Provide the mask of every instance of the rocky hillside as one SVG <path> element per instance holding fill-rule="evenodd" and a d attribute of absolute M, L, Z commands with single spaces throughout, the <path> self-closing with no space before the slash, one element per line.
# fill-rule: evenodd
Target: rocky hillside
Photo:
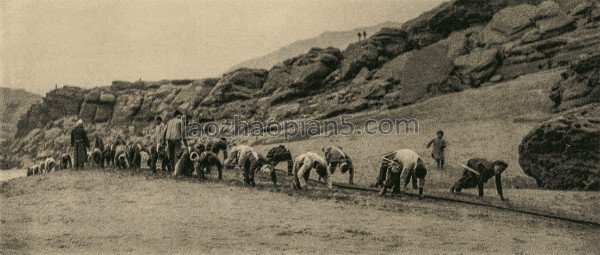
<path fill-rule="evenodd" d="M 563 79 L 554 86 L 551 96 L 558 110 L 566 110 L 557 117 L 540 125 L 525 136 L 520 146 L 520 164 L 526 174 L 535 178 L 539 186 L 552 189 L 575 189 L 600 190 L 600 78 L 600 54 L 585 57 L 571 65 L 567 71 L 562 74 Z"/>
<path fill-rule="evenodd" d="M 16 125 L 22 115 L 26 113 L 28 108 L 42 98 L 40 95 L 34 94 L 26 91 L 0 87 L 0 140 L 2 140 L 13 137 L 17 132 Z"/>
<path fill-rule="evenodd" d="M 294 42 L 275 51 L 260 57 L 245 61 L 230 68 L 229 71 L 233 71 L 240 68 L 250 68 L 267 69 L 285 60 L 301 54 L 305 53 L 311 49 L 317 47 L 323 48 L 330 47 L 334 47 L 340 49 L 344 49 L 351 43 L 358 41 L 357 33 L 361 32 L 366 32 L 368 36 L 373 34 L 385 27 L 400 27 L 401 23 L 389 22 L 376 25 L 375 26 L 352 29 L 353 30 L 341 31 L 325 32 L 320 35 L 319 36 Z"/>
<path fill-rule="evenodd" d="M 505 0 L 484 1 L 456 0 L 445 3 L 398 28 L 384 28 L 365 40 L 351 44 L 343 51 L 336 48 L 314 48 L 305 53 L 288 59 L 267 70 L 243 68 L 229 72 L 218 78 L 199 80 L 168 80 L 156 82 L 125 82 L 115 81 L 112 85 L 89 90 L 69 87 L 49 92 L 41 103 L 33 105 L 19 122 L 19 137 L 50 142 L 43 147 L 47 150 L 62 143 L 58 138 L 76 117 L 83 118 L 97 130 L 120 130 L 110 133 L 127 132 L 132 135 L 140 133 L 155 115 L 168 117 L 175 109 L 179 109 L 195 120 L 202 121 L 230 119 L 235 115 L 247 120 L 278 120 L 302 118 L 328 118 L 342 114 L 377 109 L 384 110 L 411 104 L 434 96 L 492 84 L 544 69 L 568 65 L 582 56 L 599 49 L 600 41 L 600 9 L 595 2 L 585 0 L 527 1 Z M 24 139 L 11 144 L 10 152 L 35 154 L 43 149 Z"/>

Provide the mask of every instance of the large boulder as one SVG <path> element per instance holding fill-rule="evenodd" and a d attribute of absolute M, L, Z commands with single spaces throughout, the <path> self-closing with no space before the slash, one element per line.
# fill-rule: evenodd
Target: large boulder
<path fill-rule="evenodd" d="M 519 148 L 519 162 L 524 172 L 535 179 L 540 187 L 550 189 L 579 189 L 600 190 L 600 105 L 596 104 L 573 110 L 565 113 L 561 116 L 542 124 L 525 136 Z"/>
<path fill-rule="evenodd" d="M 377 43 L 366 40 L 365 41 L 349 45 L 347 49 L 343 52 L 344 56 L 341 65 L 337 79 L 338 81 L 352 79 L 364 68 L 373 69 L 381 65 L 380 60 L 380 47 Z"/>
<path fill-rule="evenodd" d="M 205 106 L 212 105 L 219 105 L 237 100 L 243 100 L 253 98 L 254 94 L 263 88 L 263 85 L 267 79 L 268 71 L 261 69 L 254 69 L 243 68 L 224 74 L 206 97 L 201 104 Z"/>
<path fill-rule="evenodd" d="M 507 7 L 501 10 L 495 14 L 489 24 L 490 28 L 502 32 L 505 36 L 510 36 L 519 32 L 531 25 L 538 14 L 538 9 L 534 6 L 527 4 L 522 4 L 520 5 Z"/>
<path fill-rule="evenodd" d="M 400 55 L 382 66 L 380 70 L 374 74 L 371 83 L 387 86 L 387 83 L 380 81 L 396 82 L 391 91 L 401 91 L 401 95 L 398 104 L 411 104 L 424 97 L 428 94 L 433 86 L 437 86 L 447 80 L 454 67 L 451 60 L 448 57 L 448 46 L 446 41 L 442 41 L 419 50 L 414 50 Z M 377 91 L 374 88 L 369 91 Z M 385 91 L 390 92 L 387 88 Z"/>

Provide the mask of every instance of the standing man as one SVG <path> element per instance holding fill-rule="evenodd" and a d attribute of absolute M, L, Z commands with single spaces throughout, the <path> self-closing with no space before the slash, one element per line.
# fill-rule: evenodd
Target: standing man
<path fill-rule="evenodd" d="M 361 37 L 362 35 L 359 31 L 357 34 L 359 39 L 359 43 L 361 41 Z"/>
<path fill-rule="evenodd" d="M 76 126 L 72 129 L 71 134 L 71 148 L 73 148 L 75 165 L 75 169 L 82 169 L 87 157 L 87 149 L 90 145 L 87 134 L 83 126 L 83 122 L 80 118 L 76 123 Z"/>
<path fill-rule="evenodd" d="M 153 137 L 153 144 L 151 145 L 150 152 L 150 168 L 153 173 L 156 173 L 156 165 L 158 158 L 158 153 L 162 146 L 164 146 L 165 140 L 166 125 L 162 122 L 162 118 L 158 115 L 155 119 L 155 127 Z M 165 170 L 164 168 L 163 171 Z"/>
<path fill-rule="evenodd" d="M 183 146 L 185 142 L 183 141 L 182 128 L 183 123 L 182 120 L 182 113 L 178 110 L 176 110 L 172 119 L 167 122 L 166 126 L 165 135 L 165 139 L 167 146 L 167 156 L 169 160 L 170 165 L 170 169 L 175 169 L 175 165 L 177 161 L 176 158 L 179 157 Z"/>
<path fill-rule="evenodd" d="M 382 189 L 379 194 L 381 196 L 385 195 L 388 188 L 393 188 L 393 194 L 400 194 L 405 191 L 409 181 L 412 179 L 413 188 L 418 188 L 419 198 L 422 199 L 425 179 L 427 172 L 422 160 L 418 154 L 412 150 L 408 149 L 403 149 L 387 155 L 383 158 L 382 167 L 387 166 L 387 175 Z"/>
<path fill-rule="evenodd" d="M 363 31 L 362 36 L 363 34 L 363 40 L 367 39 L 367 35 L 366 31 Z"/>

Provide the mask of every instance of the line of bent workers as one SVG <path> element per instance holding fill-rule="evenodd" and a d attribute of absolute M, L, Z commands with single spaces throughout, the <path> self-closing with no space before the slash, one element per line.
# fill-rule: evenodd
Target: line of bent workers
<path fill-rule="evenodd" d="M 217 168 L 218 178 L 223 179 L 223 168 L 235 168 L 242 171 L 244 184 L 255 186 L 255 172 L 262 172 L 270 175 L 273 184 L 277 186 L 277 175 L 274 167 L 281 162 L 287 162 L 287 173 L 292 176 L 292 185 L 294 189 L 306 189 L 310 175 L 313 170 L 317 173 L 319 180 L 323 180 L 329 189 L 333 189 L 331 175 L 337 171 L 343 174 L 348 173 L 348 183 L 353 185 L 355 168 L 352 160 L 340 146 L 331 146 L 322 148 L 323 155 L 312 152 L 307 152 L 294 158 L 289 150 L 283 145 L 272 147 L 265 157 L 249 146 L 238 145 L 228 149 L 228 141 L 224 138 L 215 138 L 204 142 L 184 139 L 181 132 L 184 119 L 179 111 L 175 111 L 174 118 L 165 124 L 160 117 L 156 118 L 152 144 L 148 149 L 137 143 L 129 143 L 128 147 L 120 136 L 111 144 L 105 145 L 97 135 L 95 141 L 95 149 L 84 159 L 87 149 L 90 144 L 80 119 L 71 134 L 75 169 L 83 167 L 83 160 L 103 168 L 105 164 L 120 169 L 129 168 L 139 170 L 141 166 L 141 152 L 149 155 L 148 165 L 153 173 L 157 173 L 156 166 L 158 160 L 162 161 L 161 170 L 176 176 L 196 176 L 201 179 L 206 179 L 213 169 Z M 419 197 L 423 199 L 427 172 L 423 159 L 414 150 L 402 149 L 381 155 L 381 162 L 378 175 L 375 182 L 371 187 L 381 187 L 379 195 L 384 196 L 392 188 L 392 196 L 405 192 L 409 183 L 418 191 Z M 468 161 L 461 176 L 449 190 L 453 193 L 459 193 L 464 189 L 478 187 L 480 198 L 484 195 L 484 185 L 490 178 L 495 177 L 497 191 L 501 199 L 505 200 L 502 189 L 501 175 L 509 165 L 502 160 L 492 161 L 481 158 L 473 158 Z M 434 145 L 432 155 L 439 169 L 444 167 L 444 149 L 447 145 L 443 138 L 443 132 L 438 130 L 437 137 L 426 146 Z M 65 153 L 59 160 L 59 167 L 65 166 L 71 161 Z M 29 169 L 32 174 L 41 172 L 41 168 L 46 168 L 50 165 L 46 162 L 45 166 Z M 223 164 L 218 156 L 223 151 Z"/>

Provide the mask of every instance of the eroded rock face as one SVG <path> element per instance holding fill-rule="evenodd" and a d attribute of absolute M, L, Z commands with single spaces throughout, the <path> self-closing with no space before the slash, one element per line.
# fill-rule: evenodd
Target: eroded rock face
<path fill-rule="evenodd" d="M 560 110 L 568 109 L 592 103 L 600 102 L 600 54 L 596 54 L 594 55 L 588 55 L 571 65 L 567 71 L 563 75 L 563 80 L 554 86 L 550 97 L 555 102 L 555 106 Z"/>
<path fill-rule="evenodd" d="M 270 70 L 266 81 L 263 87 L 263 93 L 268 94 L 275 93 L 274 98 L 283 96 L 293 98 L 303 94 L 306 94 L 313 90 L 319 89 L 323 85 L 323 81 L 334 71 L 338 68 L 342 57 L 341 53 L 338 49 L 332 48 L 323 49 L 317 48 L 313 48 L 307 53 L 294 58 L 288 59 L 281 64 L 274 67 Z M 273 103 L 278 102 L 275 99 Z"/>
<path fill-rule="evenodd" d="M 535 179 L 540 187 L 551 189 L 586 189 L 599 190 L 600 176 L 600 105 L 591 105 L 568 112 L 557 118 L 549 121 L 536 128 L 524 137 L 519 149 L 519 162 L 524 172 Z"/>
<path fill-rule="evenodd" d="M 66 86 L 60 89 L 54 90 L 47 93 L 41 104 L 35 104 L 31 106 L 26 115 L 21 118 L 17 125 L 18 129 L 16 136 L 19 137 L 24 135 L 34 128 L 41 128 L 51 121 L 70 115 L 76 115 L 79 113 L 80 107 L 84 99 L 84 96 L 87 92 L 87 90 L 76 87 Z"/>
<path fill-rule="evenodd" d="M 223 76 L 206 97 L 201 104 L 205 106 L 212 105 L 221 105 L 221 104 L 238 100 L 244 100 L 253 98 L 254 94 L 261 90 L 268 76 L 268 71 L 260 69 L 252 69 L 242 68 L 223 75 Z"/>
<path fill-rule="evenodd" d="M 442 83 L 447 80 L 454 67 L 451 60 L 448 57 L 448 45 L 444 42 L 440 42 L 424 48 L 420 50 L 416 50 L 400 55 L 384 65 L 378 72 L 374 74 L 372 83 L 386 85 L 378 81 L 396 81 L 397 83 L 389 89 L 385 89 L 381 97 L 382 99 L 386 92 L 394 91 L 401 91 L 397 102 L 402 105 L 413 103 L 427 95 L 430 91 L 431 87 Z"/>

